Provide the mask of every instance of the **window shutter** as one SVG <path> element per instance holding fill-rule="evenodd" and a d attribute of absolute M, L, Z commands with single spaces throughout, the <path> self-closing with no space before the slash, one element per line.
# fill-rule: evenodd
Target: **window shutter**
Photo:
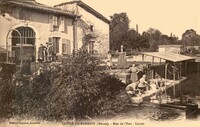
<path fill-rule="evenodd" d="M 66 52 L 67 54 L 71 54 L 71 49 L 70 40 L 66 40 L 66 44 L 67 48 L 66 49 L 67 51 Z"/>
<path fill-rule="evenodd" d="M 66 45 L 65 38 L 62 38 L 62 53 L 66 53 Z"/>
<path fill-rule="evenodd" d="M 56 53 L 59 53 L 59 40 L 60 39 L 56 38 Z"/>
<path fill-rule="evenodd" d="M 53 31 L 53 16 L 51 15 L 49 15 L 49 19 L 50 31 Z"/>
<path fill-rule="evenodd" d="M 64 32 L 65 30 L 65 19 L 66 18 L 62 17 L 61 18 L 60 31 Z"/>
<path fill-rule="evenodd" d="M 66 52 L 66 46 L 67 48 L 66 43 L 62 43 L 62 53 L 65 54 Z"/>

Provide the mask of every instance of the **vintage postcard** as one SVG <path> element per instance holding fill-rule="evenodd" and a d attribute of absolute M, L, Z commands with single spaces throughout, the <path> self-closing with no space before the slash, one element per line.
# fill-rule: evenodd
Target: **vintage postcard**
<path fill-rule="evenodd" d="M 166 127 L 174 127 L 178 126 L 185 127 L 197 127 L 200 122 L 200 20 L 199 9 L 200 1 L 196 0 L 125 0 L 121 1 L 117 0 L 0 0 L 0 127 L 41 127 L 45 126 L 72 127 Z"/>

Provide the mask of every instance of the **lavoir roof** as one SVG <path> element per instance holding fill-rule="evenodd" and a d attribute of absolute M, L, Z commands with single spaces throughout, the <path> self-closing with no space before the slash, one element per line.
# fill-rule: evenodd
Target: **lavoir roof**
<path fill-rule="evenodd" d="M 196 58 L 192 57 L 183 55 L 174 53 L 166 52 L 142 52 L 142 54 L 150 56 L 159 58 L 173 62 L 178 62 L 190 60 L 194 60 Z"/>

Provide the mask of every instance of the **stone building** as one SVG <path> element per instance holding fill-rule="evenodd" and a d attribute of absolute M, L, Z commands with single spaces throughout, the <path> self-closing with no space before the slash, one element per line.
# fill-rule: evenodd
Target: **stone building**
<path fill-rule="evenodd" d="M 82 47 L 86 48 L 89 52 L 93 53 L 98 52 L 98 54 L 104 55 L 108 53 L 109 47 L 109 20 L 99 13 L 87 5 L 80 1 L 74 1 L 67 3 L 61 4 L 54 7 L 49 6 L 39 3 L 34 0 L 10 0 L 5 2 L 4 6 L 6 6 L 8 11 L 7 10 L 4 16 L 0 16 L 0 48 L 5 50 L 0 50 L 4 54 L 3 57 L 7 54 L 5 59 L 8 61 L 16 61 L 19 65 L 20 57 L 21 55 L 24 60 L 30 60 L 34 62 L 38 60 L 38 49 L 42 43 L 46 47 L 47 43 L 53 45 L 53 50 L 57 57 L 62 56 L 66 54 L 71 54 L 75 51 Z"/>
<path fill-rule="evenodd" d="M 161 52 L 166 52 L 179 54 L 182 53 L 183 49 L 183 46 L 181 45 L 159 45 L 158 47 L 160 48 L 158 49 L 160 53 Z"/>
<path fill-rule="evenodd" d="M 21 45 L 23 50 L 22 55 L 24 59 L 32 59 L 32 61 L 37 60 L 37 55 L 40 44 L 46 45 L 47 42 L 52 43 L 54 51 L 57 56 L 65 54 L 71 54 L 73 50 L 73 42 L 74 38 L 73 33 L 74 29 L 73 24 L 77 16 L 71 12 L 66 11 L 38 3 L 34 0 L 11 0 L 6 3 L 9 8 L 9 13 L 6 13 L 4 17 L 0 15 L 0 47 L 7 50 L 10 58 L 14 57 L 17 59 L 20 57 Z"/>
<path fill-rule="evenodd" d="M 93 52 L 97 51 L 99 55 L 100 54 L 104 56 L 108 53 L 109 49 L 109 27 L 110 21 L 105 17 L 101 14 L 80 0 L 74 0 L 74 1 L 62 3 L 54 7 L 59 8 L 67 12 L 68 11 L 72 12 L 77 15 L 80 15 L 80 18 L 77 18 L 75 25 L 76 27 L 74 32 L 75 36 L 74 45 L 75 46 L 74 49 L 78 49 L 82 47 L 82 46 L 87 49 L 88 49 L 89 52 Z"/>

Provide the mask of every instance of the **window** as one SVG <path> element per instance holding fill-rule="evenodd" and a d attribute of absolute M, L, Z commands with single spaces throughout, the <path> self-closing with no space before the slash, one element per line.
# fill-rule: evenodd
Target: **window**
<path fill-rule="evenodd" d="M 14 30 L 13 30 L 11 34 L 12 35 L 11 42 L 11 47 L 12 45 L 11 50 L 12 52 L 11 57 L 14 57 L 16 64 L 19 65 L 21 59 L 26 60 L 35 61 L 35 47 L 34 49 L 35 41 L 35 37 L 36 35 L 33 29 L 29 27 L 20 27 L 16 28 L 17 31 Z M 23 45 L 23 52 L 20 48 L 19 44 L 27 44 L 25 45 L 27 46 Z M 22 54 L 21 54 L 21 50 L 22 52 Z M 21 58 L 21 55 L 23 56 Z M 17 32 L 18 31 L 19 31 L 19 33 Z"/>
<path fill-rule="evenodd" d="M 62 17 L 60 19 L 60 31 L 65 32 L 66 30 L 65 19 L 66 18 Z"/>
<path fill-rule="evenodd" d="M 49 15 L 49 21 L 50 27 L 50 31 L 58 31 L 59 29 L 59 21 L 57 16 Z"/>
<path fill-rule="evenodd" d="M 62 53 L 65 54 L 71 54 L 71 47 L 70 40 L 66 39 L 63 38 L 62 41 Z"/>
<path fill-rule="evenodd" d="M 53 44 L 53 52 L 56 53 L 54 54 L 59 53 L 59 42 L 60 38 L 58 37 L 52 37 L 54 38 L 49 38 L 49 42 Z"/>
<path fill-rule="evenodd" d="M 21 36 L 21 40 L 22 44 L 26 44 L 35 45 L 35 33 L 32 28 L 28 27 L 20 27 L 16 29 L 20 32 Z M 16 46 L 17 44 L 21 44 L 20 41 L 20 36 L 18 32 L 14 31 L 12 33 L 12 46 Z"/>
<path fill-rule="evenodd" d="M 58 17 L 57 16 L 53 16 L 53 26 L 58 26 Z"/>
<path fill-rule="evenodd" d="M 51 15 L 49 15 L 49 19 L 50 31 L 53 31 L 53 16 Z"/>

